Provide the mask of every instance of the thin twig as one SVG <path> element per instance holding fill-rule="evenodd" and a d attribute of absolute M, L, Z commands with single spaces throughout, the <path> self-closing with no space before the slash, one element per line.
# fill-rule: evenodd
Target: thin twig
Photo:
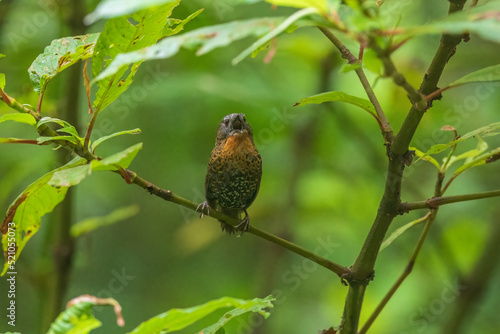
<path fill-rule="evenodd" d="M 358 65 L 355 71 L 366 93 L 376 112 L 379 121 L 379 125 L 382 131 L 386 144 L 391 144 L 393 137 L 393 132 L 390 123 L 382 109 L 378 100 L 370 84 L 367 79 L 360 62 L 344 44 L 328 29 L 323 27 L 318 27 L 321 32 L 330 40 L 339 51 L 344 59 L 348 60 L 348 64 L 354 64 Z"/>
<path fill-rule="evenodd" d="M 390 57 L 389 51 L 381 49 L 374 39 L 372 39 L 369 44 L 370 48 L 372 48 L 375 52 L 383 64 L 386 75 L 391 77 L 395 84 L 403 88 L 407 93 L 411 101 L 415 106 L 419 110 L 425 110 L 427 105 L 423 95 L 407 81 L 405 77 L 399 72 L 397 70 L 395 66 Z"/>
<path fill-rule="evenodd" d="M 306 258 L 330 270 L 338 275 L 339 277 L 348 279 L 350 271 L 349 269 L 311 252 L 299 246 L 260 229 L 250 225 L 249 233 L 267 240 L 293 252 Z M 129 170 L 125 170 L 128 172 L 130 181 L 151 193 L 165 200 L 178 204 L 194 211 L 197 210 L 198 204 L 176 195 L 169 190 L 164 190 L 140 177 L 135 173 Z M 210 210 L 210 212 L 206 215 L 234 226 L 238 225 L 241 221 L 214 210 Z"/>
<path fill-rule="evenodd" d="M 97 109 L 96 111 L 92 113 L 92 117 L 90 122 L 88 126 L 84 142 L 83 149 L 86 151 L 88 151 L 89 147 L 90 138 L 93 128 L 94 124 L 98 114 Z"/>
<path fill-rule="evenodd" d="M 330 270 L 343 279 L 350 279 L 350 270 L 347 268 L 320 256 L 288 241 L 271 234 L 255 227 L 251 226 L 248 232 L 274 243 L 280 246 L 306 258 Z M 194 211 L 197 210 L 198 204 L 176 195 L 169 190 L 162 189 L 150 182 L 140 177 L 133 171 L 127 169 L 125 170 L 114 170 L 115 173 L 121 174 L 127 183 L 133 183 L 153 194 L 165 200 L 181 205 Z M 56 143 L 74 152 L 89 161 L 101 158 L 70 142 L 65 141 L 61 141 Z M 220 212 L 211 209 L 208 215 L 218 220 L 222 220 L 231 225 L 235 226 L 241 222 Z M 21 105 L 11 97 L 11 107 L 21 112 L 28 113 L 33 113 L 30 109 Z M 46 131 L 45 136 L 57 136 L 57 133 L 46 126 Z M 126 172 L 128 178 L 122 174 Z M 39 120 L 40 116 L 34 118 Z M 42 128 L 43 124 L 38 129 Z M 93 116 L 97 114 L 96 111 Z"/>
<path fill-rule="evenodd" d="M 475 200 L 488 198 L 500 196 L 500 190 L 495 190 L 497 191 L 492 191 L 480 193 L 460 195 L 440 197 L 434 197 L 430 199 L 423 201 L 408 203 L 402 203 L 401 206 L 402 212 L 408 212 L 413 210 L 424 209 L 429 209 L 436 208 L 443 205 L 462 202 Z"/>

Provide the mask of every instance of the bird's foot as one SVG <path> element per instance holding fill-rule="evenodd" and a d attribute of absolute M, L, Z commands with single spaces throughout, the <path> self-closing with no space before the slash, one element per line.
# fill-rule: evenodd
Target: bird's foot
<path fill-rule="evenodd" d="M 248 214 L 245 209 L 245 217 L 241 220 L 239 224 L 236 225 L 235 228 L 237 231 L 241 232 L 240 236 L 245 232 L 246 232 L 249 230 L 250 226 L 250 219 Z"/>
<path fill-rule="evenodd" d="M 196 211 L 199 212 L 200 212 L 200 219 L 202 219 L 204 215 L 209 215 L 210 213 L 210 209 L 209 205 L 207 201 L 204 201 L 197 206 Z"/>

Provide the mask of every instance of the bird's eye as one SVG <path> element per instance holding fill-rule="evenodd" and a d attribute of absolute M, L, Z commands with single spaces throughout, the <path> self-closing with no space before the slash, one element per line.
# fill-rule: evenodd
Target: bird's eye
<path fill-rule="evenodd" d="M 224 125 L 227 126 L 229 125 L 229 120 L 227 119 L 224 120 Z"/>

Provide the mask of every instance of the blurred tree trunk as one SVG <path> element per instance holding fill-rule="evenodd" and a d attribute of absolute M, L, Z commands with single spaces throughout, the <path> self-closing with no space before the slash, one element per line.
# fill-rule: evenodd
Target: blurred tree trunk
<path fill-rule="evenodd" d="M 42 279 L 41 292 L 42 296 L 41 301 L 42 318 L 41 323 L 41 331 L 45 332 L 64 307 L 65 297 L 69 284 L 74 252 L 74 241 L 70 234 L 70 229 L 74 218 L 73 211 L 74 193 L 73 188 L 69 188 L 64 201 L 54 210 L 51 223 L 49 227 L 46 249 L 51 251 L 44 255 L 51 260 L 53 271 L 45 273 Z M 82 64 L 77 64 L 66 70 L 61 87 L 59 102 L 57 108 L 57 117 L 65 120 L 79 129 L 78 114 L 79 116 L 80 89 L 82 85 Z M 85 34 L 85 28 L 83 21 L 85 14 L 84 0 L 73 0 L 63 7 L 59 8 L 63 36 L 71 36 Z M 70 161 L 72 157 L 66 150 L 58 150 L 58 165 L 63 165 Z"/>
<path fill-rule="evenodd" d="M 487 291 L 494 276 L 496 270 L 500 264 L 500 259 L 498 255 L 500 252 L 500 225 L 497 218 L 494 218 L 492 223 L 491 232 L 482 253 L 468 276 L 459 280 L 459 284 L 461 292 L 454 304 L 448 320 L 444 323 L 443 334 L 454 334 L 465 333 L 465 328 L 467 323 L 473 316 L 477 310 L 481 300 Z M 476 333 L 476 330 L 471 331 Z"/>

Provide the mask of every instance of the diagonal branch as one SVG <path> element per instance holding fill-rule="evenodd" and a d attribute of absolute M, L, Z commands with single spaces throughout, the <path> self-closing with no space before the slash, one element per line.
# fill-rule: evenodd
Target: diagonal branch
<path fill-rule="evenodd" d="M 350 278 L 350 269 L 347 268 L 318 255 L 279 237 L 250 225 L 249 233 L 267 240 L 310 260 L 320 265 L 337 274 L 342 280 Z M 165 190 L 142 178 L 132 171 L 128 170 L 114 170 L 113 172 L 120 174 L 129 183 L 133 183 L 153 194 L 167 201 L 172 202 L 197 212 L 198 204 L 176 195 L 169 190 Z M 86 150 L 80 145 L 65 141 L 53 141 L 57 144 L 73 152 L 89 161 L 101 158 Z M 0 89 L 0 93 L 4 102 L 17 111 L 31 114 L 38 122 L 41 118 L 40 115 L 8 96 Z M 216 219 L 221 220 L 231 225 L 236 226 L 240 221 L 215 210 L 211 210 L 207 215 Z M 55 131 L 44 125 L 42 125 L 36 130 L 41 134 L 52 137 L 58 135 Z M 122 174 L 124 171 L 127 175 Z"/>
<path fill-rule="evenodd" d="M 431 209 L 436 208 L 443 205 L 462 202 L 488 198 L 500 196 L 500 190 L 493 191 L 479 193 L 459 195 L 452 196 L 438 197 L 434 197 L 428 200 L 410 203 L 401 203 L 401 212 L 408 212 L 413 210 L 422 209 Z"/>
<path fill-rule="evenodd" d="M 379 123 L 386 145 L 388 145 L 392 142 L 393 136 L 393 132 L 390 123 L 382 109 L 374 92 L 366 77 L 366 76 L 361 66 L 361 63 L 343 43 L 328 29 L 323 27 L 318 27 L 321 32 L 330 40 L 339 51 L 344 59 L 348 60 L 349 64 L 359 65 L 354 69 L 369 99 L 373 105 L 377 114 Z"/>
<path fill-rule="evenodd" d="M 311 252 L 299 246 L 253 226 L 250 226 L 249 233 L 267 240 L 293 252 L 310 260 L 332 271 L 342 278 L 348 278 L 350 271 L 349 269 Z M 155 195 L 167 201 L 172 202 L 185 207 L 194 211 L 197 210 L 198 204 L 176 195 L 169 190 L 164 190 L 140 177 L 135 173 L 127 169 L 131 182 L 146 190 L 151 194 Z M 211 210 L 207 215 L 218 220 L 222 220 L 227 223 L 234 226 L 238 225 L 240 221 L 234 218 L 228 216 L 218 211 Z"/>

